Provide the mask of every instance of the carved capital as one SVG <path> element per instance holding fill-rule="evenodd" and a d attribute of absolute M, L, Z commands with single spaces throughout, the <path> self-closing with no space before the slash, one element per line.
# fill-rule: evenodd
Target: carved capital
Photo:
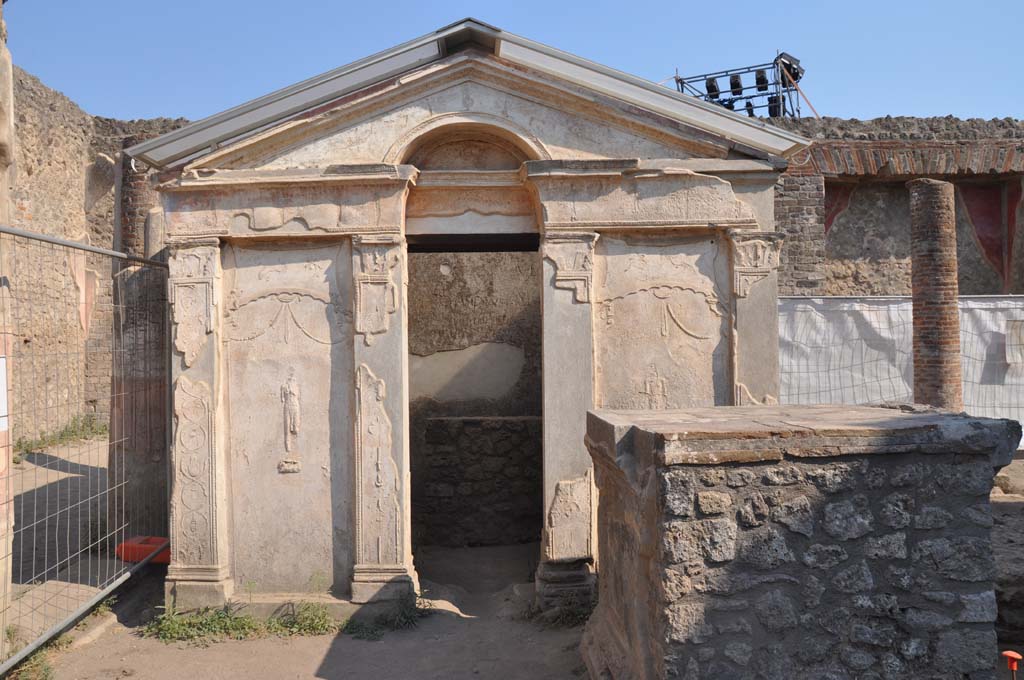
<path fill-rule="evenodd" d="M 592 232 L 549 232 L 545 235 L 543 249 L 544 257 L 554 263 L 556 269 L 554 283 L 556 288 L 571 290 L 574 292 L 574 300 L 579 303 L 590 303 L 592 299 L 592 286 L 594 250 L 599 234 Z"/>
<path fill-rule="evenodd" d="M 396 236 L 357 236 L 353 238 L 353 264 L 355 296 L 355 333 L 363 335 L 366 345 L 373 345 L 376 335 L 385 333 L 390 329 L 390 316 L 399 310 L 401 296 L 398 287 L 394 282 L 392 272 L 401 260 L 401 239 Z"/>
<path fill-rule="evenodd" d="M 747 297 L 752 287 L 778 269 L 783 235 L 775 232 L 756 232 L 729 230 L 728 235 L 733 247 L 733 269 L 734 279 L 733 292 L 735 296 L 740 298 Z"/>
<path fill-rule="evenodd" d="M 174 399 L 173 497 L 171 503 L 171 539 L 175 563 L 187 565 L 215 565 L 217 561 L 217 531 L 215 495 L 216 481 L 215 437 L 211 390 L 209 384 L 180 376 L 175 384 Z"/>
<path fill-rule="evenodd" d="M 183 355 L 186 367 L 191 367 L 205 344 L 207 335 L 213 332 L 216 303 L 214 284 L 218 274 L 219 247 L 215 245 L 203 245 L 194 247 L 176 247 L 169 260 L 169 301 L 172 307 L 172 320 L 174 327 L 174 348 Z"/>

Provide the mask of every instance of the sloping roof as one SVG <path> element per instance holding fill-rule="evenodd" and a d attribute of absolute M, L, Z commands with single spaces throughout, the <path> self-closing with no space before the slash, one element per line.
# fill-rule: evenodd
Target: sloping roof
<path fill-rule="evenodd" d="M 423 65 L 440 60 L 466 43 L 489 50 L 498 57 L 560 78 L 775 156 L 787 156 L 809 144 L 800 136 L 642 79 L 515 35 L 468 17 L 424 36 L 219 113 L 127 149 L 126 154 L 159 168 L 192 158 L 245 138 L 310 109 Z"/>

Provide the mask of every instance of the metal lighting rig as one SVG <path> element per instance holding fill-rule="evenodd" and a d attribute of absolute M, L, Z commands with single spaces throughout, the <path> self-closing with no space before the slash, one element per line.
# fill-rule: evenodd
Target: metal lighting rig
<path fill-rule="evenodd" d="M 798 59 L 785 52 L 780 52 L 772 62 L 687 77 L 675 75 L 674 79 L 679 92 L 692 95 L 735 111 L 745 111 L 750 116 L 787 117 L 801 118 L 801 97 L 816 115 L 818 115 L 798 84 L 805 72 Z"/>

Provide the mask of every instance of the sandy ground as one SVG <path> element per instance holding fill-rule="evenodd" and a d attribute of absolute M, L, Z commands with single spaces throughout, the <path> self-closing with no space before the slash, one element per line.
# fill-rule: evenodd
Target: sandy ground
<path fill-rule="evenodd" d="M 509 577 L 525 581 L 527 560 L 522 549 L 481 549 L 437 550 L 417 558 L 424 588 L 437 609 L 413 630 L 387 633 L 381 641 L 360 641 L 346 635 L 222 642 L 203 648 L 165 643 L 139 637 L 140 625 L 160 603 L 162 586 L 159 575 L 147 575 L 115 610 L 119 620 L 91 643 L 54 656 L 55 680 L 94 680 L 129 677 L 162 680 L 189 678 L 216 680 L 282 678 L 450 680 L 486 678 L 516 680 L 569 679 L 586 675 L 577 650 L 582 629 L 549 629 L 521 618 L 529 586 L 511 584 Z"/>

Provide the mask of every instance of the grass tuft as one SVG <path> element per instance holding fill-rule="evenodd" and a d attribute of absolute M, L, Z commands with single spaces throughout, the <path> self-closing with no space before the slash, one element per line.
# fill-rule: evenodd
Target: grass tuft
<path fill-rule="evenodd" d="M 292 607 L 285 613 L 267 621 L 266 625 L 267 633 L 285 636 L 313 636 L 335 634 L 341 631 L 342 625 L 332 617 L 324 604 L 301 602 Z"/>
<path fill-rule="evenodd" d="M 21 454 L 34 452 L 69 442 L 101 436 L 108 435 L 108 424 L 97 419 L 93 414 L 76 416 L 62 428 L 53 432 L 45 433 L 34 439 L 18 438 L 15 443 L 14 450 L 16 454 Z M 21 455 L 14 455 L 14 464 L 21 463 Z"/>
<path fill-rule="evenodd" d="M 164 612 L 147 624 L 143 630 L 143 636 L 157 638 L 165 643 L 180 642 L 188 642 L 200 645 L 227 639 L 241 640 L 257 636 L 262 632 L 263 626 L 251 616 L 240 614 L 229 606 L 219 609 L 207 609 L 186 613 L 181 613 L 171 610 Z"/>
<path fill-rule="evenodd" d="M 377 624 L 382 627 L 393 631 L 409 629 L 417 626 L 420 620 L 431 613 L 431 605 L 416 593 L 410 592 L 399 598 L 391 608 L 377 618 Z"/>
<path fill-rule="evenodd" d="M 356 639 L 370 641 L 376 641 L 381 639 L 385 633 L 385 629 L 375 623 L 351 619 L 343 626 L 343 632 L 351 636 Z"/>

